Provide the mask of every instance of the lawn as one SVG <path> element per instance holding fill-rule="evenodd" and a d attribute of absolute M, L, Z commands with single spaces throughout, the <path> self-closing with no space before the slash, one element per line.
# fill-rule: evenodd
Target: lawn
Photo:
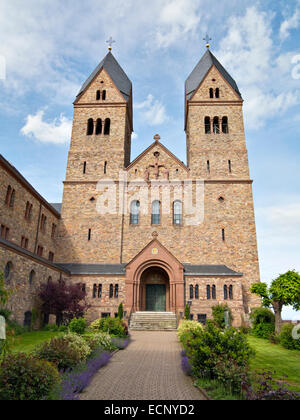
<path fill-rule="evenodd" d="M 279 379 L 284 378 L 287 383 L 289 383 L 291 389 L 300 392 L 300 351 L 296 351 L 288 350 L 279 345 L 272 344 L 267 340 L 259 339 L 249 335 L 249 343 L 256 352 L 256 357 L 251 362 L 251 370 L 267 370 L 276 371 L 275 377 Z M 285 379 L 285 376 L 289 377 Z"/>
<path fill-rule="evenodd" d="M 33 332 L 25 333 L 20 336 L 17 336 L 14 343 L 13 350 L 14 353 L 21 352 L 28 353 L 32 352 L 35 347 L 39 344 L 61 334 L 61 333 L 56 332 L 41 331 L 37 332 Z"/>

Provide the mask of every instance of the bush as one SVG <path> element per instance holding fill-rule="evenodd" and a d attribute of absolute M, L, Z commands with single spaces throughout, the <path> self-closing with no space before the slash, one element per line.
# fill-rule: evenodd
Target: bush
<path fill-rule="evenodd" d="M 87 326 L 87 322 L 85 318 L 75 318 L 70 322 L 69 327 L 70 331 L 77 334 L 81 335 L 84 334 L 85 331 Z"/>
<path fill-rule="evenodd" d="M 225 329 L 225 311 L 228 311 L 229 313 L 229 321 L 231 326 L 232 324 L 233 318 L 232 313 L 227 304 L 223 305 L 220 304 L 213 307 L 212 310 L 213 318 L 214 322 L 218 328 Z"/>
<path fill-rule="evenodd" d="M 252 330 L 252 334 L 256 337 L 266 339 L 270 339 L 270 337 L 274 335 L 275 331 L 275 326 L 274 324 L 262 323 L 254 326 Z"/>
<path fill-rule="evenodd" d="M 279 341 L 282 346 L 288 349 L 293 350 L 300 350 L 300 339 L 294 339 L 292 335 L 293 330 L 295 326 L 291 324 L 284 324 L 282 328 L 281 332 L 279 336 Z"/>
<path fill-rule="evenodd" d="M 271 310 L 267 308 L 260 307 L 256 308 L 255 308 L 251 311 L 250 318 L 252 322 L 253 326 L 255 326 L 259 324 L 271 324 L 275 325 L 275 316 Z"/>
<path fill-rule="evenodd" d="M 125 337 L 128 333 L 125 328 L 122 321 L 118 318 L 103 318 L 93 322 L 90 326 L 90 330 L 97 332 L 106 332 L 112 335 L 120 337 Z"/>
<path fill-rule="evenodd" d="M 85 361 L 91 352 L 90 348 L 85 341 L 85 340 L 76 334 L 66 334 L 66 335 L 59 337 L 54 338 L 50 341 L 44 343 L 35 350 L 35 355 L 40 359 L 46 360 L 53 363 L 57 366 L 59 370 L 66 370 L 74 367 L 81 362 Z"/>
<path fill-rule="evenodd" d="M 110 351 L 116 348 L 113 345 L 111 336 L 107 333 L 102 332 L 104 333 L 98 332 L 100 333 L 93 333 L 95 334 L 85 336 L 84 339 L 88 345 L 91 349 L 93 351 L 101 347 L 102 349 Z"/>
<path fill-rule="evenodd" d="M 214 376 L 218 382 L 222 384 L 229 392 L 231 394 L 235 395 L 243 393 L 243 389 L 246 383 L 249 384 L 249 375 L 247 366 L 241 365 L 235 360 L 230 358 L 226 359 L 222 358 L 218 363 L 217 361 L 214 371 Z"/>
<path fill-rule="evenodd" d="M 177 333 L 179 339 L 181 343 L 185 346 L 186 341 L 190 338 L 193 338 L 198 332 L 202 332 L 203 328 L 201 324 L 195 321 L 191 321 L 185 320 L 180 323 Z"/>
<path fill-rule="evenodd" d="M 194 374 L 196 377 L 206 376 L 212 379 L 216 378 L 217 374 L 216 373 L 217 365 L 221 362 L 230 361 L 240 367 L 248 368 L 250 358 L 254 353 L 248 343 L 246 336 L 242 334 L 233 328 L 223 331 L 215 327 L 211 321 L 208 321 L 207 325 L 203 331 L 194 334 L 194 338 L 190 338 L 186 343 L 186 351 L 192 365 Z"/>
<path fill-rule="evenodd" d="M 3 316 L 7 322 L 9 320 L 11 313 L 12 312 L 6 309 L 0 309 L 0 316 Z"/>
<path fill-rule="evenodd" d="M 15 401 L 20 400 L 41 400 L 47 398 L 53 387 L 59 383 L 59 375 L 57 370 L 51 364 L 28 355 L 20 353 L 14 355 L 10 355 L 3 360 L 0 365 L 0 400 L 11 400 Z"/>

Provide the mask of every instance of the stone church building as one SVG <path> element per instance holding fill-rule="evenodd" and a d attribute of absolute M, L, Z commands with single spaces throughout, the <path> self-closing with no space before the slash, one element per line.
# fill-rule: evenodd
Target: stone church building
<path fill-rule="evenodd" d="M 250 284 L 259 281 L 259 269 L 253 199 L 243 121 L 243 99 L 236 83 L 208 48 L 185 83 L 185 121 L 187 164 L 181 161 L 163 145 L 159 135 L 154 136 L 154 142 L 135 160 L 131 162 L 131 137 L 133 130 L 133 111 L 132 84 L 110 51 L 83 85 L 75 100 L 73 125 L 62 204 L 49 204 L 8 161 L 0 155 L 1 182 L 0 187 L 0 269 L 4 274 L 5 284 L 14 290 L 8 306 L 19 323 L 30 323 L 40 283 L 61 278 L 81 284 L 85 288 L 91 307 L 87 316 L 90 320 L 116 314 L 120 303 L 124 303 L 125 315 L 128 320 L 137 319 L 138 315 L 170 313 L 178 320 L 183 317 L 185 305 L 190 304 L 191 318 L 204 323 L 212 314 L 212 306 L 227 303 L 232 310 L 236 327 L 246 322 L 251 308 L 260 304 L 258 298 L 250 293 Z"/>

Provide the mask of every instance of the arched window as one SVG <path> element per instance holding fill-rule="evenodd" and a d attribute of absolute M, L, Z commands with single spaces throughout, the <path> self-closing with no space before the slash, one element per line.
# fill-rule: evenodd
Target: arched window
<path fill-rule="evenodd" d="M 219 121 L 219 117 L 214 117 L 213 122 L 213 133 L 215 134 L 219 134 L 220 132 Z"/>
<path fill-rule="evenodd" d="M 195 299 L 199 299 L 199 285 L 196 285 L 195 288 Z"/>
<path fill-rule="evenodd" d="M 108 117 L 105 121 L 104 131 L 104 135 L 109 135 L 110 133 L 110 129 L 111 121 Z"/>
<path fill-rule="evenodd" d="M 5 200 L 5 204 L 9 206 L 12 192 L 12 187 L 9 185 L 7 188 L 6 198 Z"/>
<path fill-rule="evenodd" d="M 207 285 L 206 289 L 207 295 L 207 299 L 210 300 L 211 298 L 211 289 L 210 285 Z"/>
<path fill-rule="evenodd" d="M 101 92 L 99 89 L 96 94 L 96 100 L 100 100 L 101 98 Z"/>
<path fill-rule="evenodd" d="M 139 220 L 140 202 L 138 201 L 134 201 L 131 203 L 130 212 L 130 224 L 133 225 L 137 225 L 139 224 Z"/>
<path fill-rule="evenodd" d="M 119 297 L 119 285 L 117 284 L 116 283 L 115 288 L 114 297 L 117 298 Z"/>
<path fill-rule="evenodd" d="M 216 88 L 215 95 L 216 98 L 220 98 L 220 89 L 218 88 Z"/>
<path fill-rule="evenodd" d="M 47 282 L 47 284 L 50 284 L 52 282 L 52 278 L 53 277 L 49 276 Z"/>
<path fill-rule="evenodd" d="M 193 299 L 194 297 L 194 289 L 193 285 L 190 285 L 190 299 Z"/>
<path fill-rule="evenodd" d="M 212 299 L 215 300 L 216 300 L 216 287 L 214 284 L 212 287 Z"/>
<path fill-rule="evenodd" d="M 97 119 L 96 126 L 96 135 L 101 135 L 102 133 L 102 119 Z"/>
<path fill-rule="evenodd" d="M 228 117 L 223 117 L 222 120 L 222 133 L 227 134 L 229 133 L 228 122 Z"/>
<path fill-rule="evenodd" d="M 232 300 L 233 300 L 233 287 L 231 284 L 229 287 L 229 299 Z"/>
<path fill-rule="evenodd" d="M 228 300 L 228 288 L 226 284 L 224 287 L 224 300 Z"/>
<path fill-rule="evenodd" d="M 103 90 L 102 95 L 102 100 L 106 100 L 106 90 Z"/>
<path fill-rule="evenodd" d="M 161 205 L 160 201 L 154 201 L 152 204 L 152 225 L 160 225 L 161 223 Z"/>
<path fill-rule="evenodd" d="M 31 328 L 32 324 L 32 313 L 31 311 L 27 311 L 24 315 L 24 327 L 26 327 Z"/>
<path fill-rule="evenodd" d="M 34 270 L 32 270 L 29 275 L 29 285 L 32 286 L 34 284 L 36 276 L 36 274 Z"/>
<path fill-rule="evenodd" d="M 205 134 L 211 134 L 211 122 L 210 117 L 205 117 Z"/>
<path fill-rule="evenodd" d="M 94 131 L 94 122 L 92 118 L 88 120 L 87 129 L 87 135 L 93 135 Z"/>
<path fill-rule="evenodd" d="M 104 166 L 104 174 L 108 173 L 107 172 L 107 165 L 108 165 L 107 161 L 105 161 Z"/>
<path fill-rule="evenodd" d="M 173 205 L 173 224 L 176 225 L 182 225 L 182 205 L 181 201 L 175 201 Z"/>
<path fill-rule="evenodd" d="M 15 195 L 15 190 L 13 189 L 11 194 L 9 206 L 12 208 L 14 207 Z"/>
<path fill-rule="evenodd" d="M 112 299 L 114 296 L 114 288 L 112 283 L 110 286 L 109 294 L 109 298 Z"/>
<path fill-rule="evenodd" d="M 209 91 L 210 98 L 214 98 L 214 92 L 213 88 L 210 88 Z"/>
<path fill-rule="evenodd" d="M 102 284 L 99 284 L 98 287 L 98 297 L 99 299 L 102 298 Z"/>
<path fill-rule="evenodd" d="M 97 286 L 95 283 L 93 286 L 93 296 L 92 294 L 93 298 L 94 300 L 97 296 Z"/>
<path fill-rule="evenodd" d="M 8 262 L 5 267 L 4 274 L 4 279 L 6 284 L 9 284 L 12 278 L 13 265 L 12 262 Z"/>

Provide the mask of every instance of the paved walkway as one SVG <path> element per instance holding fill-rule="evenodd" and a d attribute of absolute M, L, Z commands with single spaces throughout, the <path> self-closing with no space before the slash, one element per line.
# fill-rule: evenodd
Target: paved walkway
<path fill-rule="evenodd" d="M 82 396 L 81 400 L 201 400 L 205 399 L 199 390 L 193 386 L 192 380 L 183 373 L 181 367 L 180 345 L 175 332 L 143 332 L 133 331 L 131 334 L 132 340 L 128 348 L 115 354 L 107 366 L 101 368 L 94 378 L 92 383 Z"/>

